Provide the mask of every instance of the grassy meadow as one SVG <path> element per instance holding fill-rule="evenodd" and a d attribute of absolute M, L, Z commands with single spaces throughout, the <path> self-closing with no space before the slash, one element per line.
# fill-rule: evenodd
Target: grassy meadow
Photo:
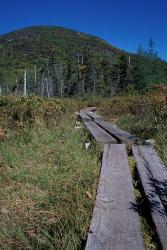
<path fill-rule="evenodd" d="M 85 150 L 85 142 L 88 138 L 88 135 L 83 128 L 75 131 L 75 122 L 76 118 L 74 114 L 76 106 L 73 102 L 65 104 L 58 100 L 47 100 L 36 97 L 24 98 L 10 97 L 12 98 L 1 98 L 0 102 L 1 122 L 1 128 L 7 129 L 8 137 L 0 141 L 0 245 L 0 249 L 80 249 L 84 246 L 90 221 L 91 214 L 99 175 L 100 165 L 100 152 L 96 145 L 92 144 L 89 150 Z M 72 112 L 67 107 L 71 107 Z"/>
<path fill-rule="evenodd" d="M 3 137 L 0 137 L 0 249 L 65 249 L 73 250 L 84 249 L 86 239 L 89 226 L 99 177 L 101 152 L 97 145 L 92 141 L 89 151 L 85 149 L 85 143 L 89 138 L 89 134 L 82 126 L 78 129 L 74 128 L 77 117 L 75 112 L 84 107 L 91 106 L 97 106 L 99 112 L 109 120 L 114 121 L 120 127 L 144 139 L 154 139 L 156 148 L 165 162 L 167 163 L 166 144 L 167 134 L 166 130 L 167 118 L 167 101 L 165 93 L 151 93 L 151 94 L 116 97 L 112 99 L 93 98 L 87 97 L 80 99 L 50 99 L 31 96 L 26 98 L 13 96 L 5 97 L 0 97 L 0 129 L 5 132 Z M 141 222 L 147 250 L 158 249 L 154 240 L 155 236 L 148 223 L 146 214 L 141 212 Z M 142 197 L 139 189 L 135 187 L 135 191 L 138 203 L 141 211 L 146 210 L 143 206 Z M 133 159 L 130 159 L 133 178 L 135 169 Z"/>

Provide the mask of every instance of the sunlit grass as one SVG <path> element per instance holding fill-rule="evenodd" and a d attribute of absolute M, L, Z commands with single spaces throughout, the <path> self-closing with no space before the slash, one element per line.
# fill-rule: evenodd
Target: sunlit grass
<path fill-rule="evenodd" d="M 57 127 L 48 128 L 42 123 L 35 126 L 30 132 L 29 140 L 25 139 L 23 135 L 17 136 L 0 143 L 0 209 L 0 249 L 6 249 L 76 249 L 80 248 L 86 238 L 90 220 L 99 174 L 100 164 L 98 160 L 100 153 L 96 145 L 92 145 L 87 151 L 85 148 L 85 143 L 87 136 L 82 128 L 79 130 L 74 130 L 75 118 L 71 115 L 66 114 Z M 91 194 L 91 198 L 87 195 L 87 191 Z"/>

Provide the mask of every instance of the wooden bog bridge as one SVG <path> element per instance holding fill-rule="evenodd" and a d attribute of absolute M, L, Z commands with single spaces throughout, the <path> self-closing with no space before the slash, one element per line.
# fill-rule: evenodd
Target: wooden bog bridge
<path fill-rule="evenodd" d="M 167 250 L 167 169 L 165 165 L 161 160 L 153 147 L 151 146 L 138 145 L 140 141 L 137 137 L 126 132 L 120 129 L 114 125 L 105 121 L 101 116 L 87 109 L 80 111 L 79 116 L 83 121 L 86 127 L 89 131 L 91 135 L 103 148 L 103 157 L 100 178 L 90 227 L 85 250 L 141 250 L 145 249 L 138 211 L 138 207 L 136 203 L 132 178 L 129 165 L 126 144 L 131 145 L 132 151 L 138 174 L 147 203 L 155 231 L 157 235 L 159 244 L 159 249 Z"/>

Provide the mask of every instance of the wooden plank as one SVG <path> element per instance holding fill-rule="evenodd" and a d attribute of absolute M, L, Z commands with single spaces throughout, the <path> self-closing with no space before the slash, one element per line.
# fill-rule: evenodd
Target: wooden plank
<path fill-rule="evenodd" d="M 164 202 L 167 198 L 167 171 L 165 168 L 165 166 L 155 151 L 151 146 L 133 146 L 132 148 L 136 163 L 137 168 L 139 175 L 145 194 L 147 198 L 152 217 L 158 235 L 163 248 L 163 249 L 167 249 L 167 216 L 165 207 Z"/>
<path fill-rule="evenodd" d="M 143 241 L 137 209 L 131 176 L 128 161 L 125 145 L 120 144 L 110 145 L 106 144 L 104 147 L 102 166 L 99 184 L 97 192 L 96 200 L 91 223 L 86 246 L 85 250 L 143 250 L 144 248 Z"/>
<path fill-rule="evenodd" d="M 147 166 L 152 175 L 154 183 L 158 192 L 161 197 L 161 199 L 166 206 L 167 204 L 167 167 L 164 163 L 160 158 L 158 154 L 155 149 L 151 146 L 139 146 L 138 149 L 143 158 L 147 164 Z"/>
<path fill-rule="evenodd" d="M 88 121 L 90 122 L 84 122 L 85 125 L 90 132 L 93 137 L 97 142 L 101 144 L 109 143 L 113 144 L 111 143 L 117 143 L 117 142 L 113 137 L 100 127 L 94 122 L 92 121 Z"/>
<path fill-rule="evenodd" d="M 86 110 L 84 110 L 85 114 L 92 118 L 93 120 L 97 119 L 95 120 L 99 120 L 103 119 L 100 115 L 94 112 Z"/>
<path fill-rule="evenodd" d="M 92 118 L 84 113 L 83 111 L 80 111 L 79 116 L 83 121 L 92 121 Z"/>
<path fill-rule="evenodd" d="M 98 124 L 98 125 L 104 129 L 114 137 L 119 141 L 117 142 L 126 143 L 132 143 L 130 144 L 136 143 L 138 142 L 138 138 L 136 136 L 132 135 L 129 133 L 103 120 L 98 120 L 100 119 L 94 121 Z"/>

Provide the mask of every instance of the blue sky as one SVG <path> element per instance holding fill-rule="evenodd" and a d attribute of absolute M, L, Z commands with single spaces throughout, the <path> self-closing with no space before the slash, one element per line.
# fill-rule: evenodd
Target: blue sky
<path fill-rule="evenodd" d="M 162 58 L 167 60 L 167 0 L 107 0 L 58 0 L 2 0 L 0 11 L 0 34 L 14 30 L 25 26 L 42 25 L 55 25 L 62 26 L 99 36 L 117 47 L 134 52 L 137 48 L 139 44 L 143 44 L 143 46 L 147 46 L 147 42 L 152 35 L 157 52 Z"/>

